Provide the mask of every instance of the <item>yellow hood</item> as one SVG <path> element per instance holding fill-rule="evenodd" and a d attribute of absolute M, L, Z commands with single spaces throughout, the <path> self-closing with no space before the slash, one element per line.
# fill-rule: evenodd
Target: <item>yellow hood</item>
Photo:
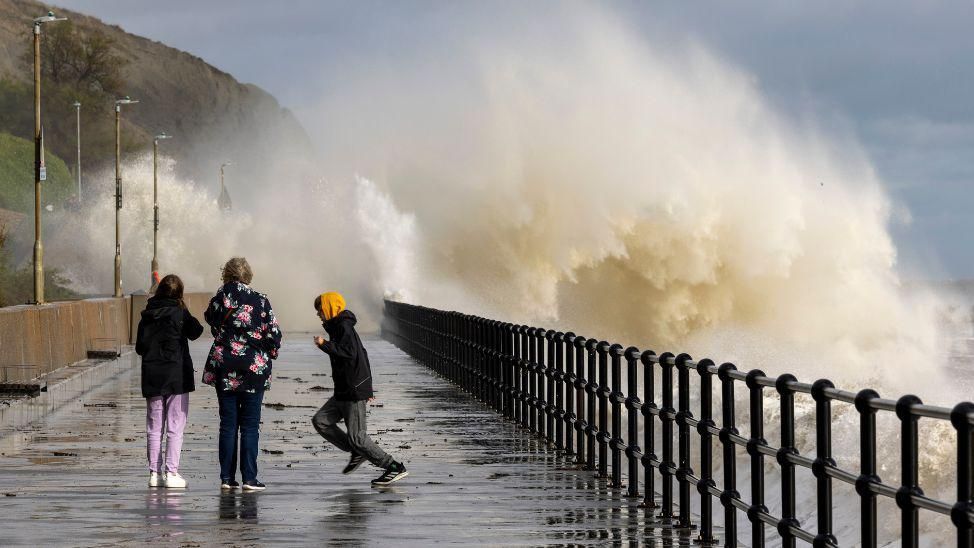
<path fill-rule="evenodd" d="M 324 315 L 326 321 L 332 319 L 345 310 L 346 304 L 342 295 L 336 292 L 328 292 L 321 294 L 321 309 Z"/>

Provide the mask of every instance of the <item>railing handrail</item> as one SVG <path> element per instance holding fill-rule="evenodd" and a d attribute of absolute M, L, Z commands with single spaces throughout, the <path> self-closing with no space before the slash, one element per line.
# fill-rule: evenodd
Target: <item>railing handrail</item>
<path fill-rule="evenodd" d="M 772 378 L 760 370 L 740 371 L 730 362 L 719 365 L 708 359 L 696 361 L 687 354 L 657 353 L 563 332 L 505 322 L 386 300 L 383 331 L 411 355 L 561 450 L 575 454 L 578 463 L 611 480 L 612 487 L 621 487 L 622 455 L 628 457 L 629 496 L 638 496 L 639 464 L 645 475 L 644 506 L 655 508 L 656 473 L 661 481 L 660 519 L 676 529 L 690 530 L 691 489 L 698 493 L 701 506 L 699 543 L 714 544 L 712 502 L 715 497 L 723 507 L 727 546 L 737 546 L 737 514 L 743 512 L 752 524 L 752 546 L 765 545 L 765 524 L 773 527 L 788 548 L 799 538 L 816 546 L 838 546 L 832 526 L 832 479 L 854 486 L 862 502 L 860 540 L 863 546 L 877 546 L 877 495 L 893 499 L 901 511 L 903 546 L 919 546 L 919 509 L 950 516 L 957 530 L 957 546 L 972 548 L 974 517 L 974 403 L 964 401 L 951 408 L 928 405 L 912 394 L 888 400 L 869 388 L 855 392 L 838 389 L 826 378 L 808 384 L 787 373 Z M 950 503 L 925 496 L 919 485 L 918 419 L 948 420 L 957 432 L 957 499 Z M 853 404 L 860 417 L 860 471 L 841 469 L 832 457 L 831 402 Z M 897 487 L 883 482 L 876 472 L 876 413 L 895 412 L 901 423 L 901 478 Z M 804 530 L 796 518 L 795 467 L 811 470 L 816 480 L 817 531 Z M 815 403 L 815 457 L 801 455 L 795 445 L 794 394 L 810 395 Z M 764 457 L 775 458 L 781 470 L 782 516 L 772 516 L 764 503 Z M 773 389 L 779 396 L 781 415 L 780 448 L 764 439 L 764 390 Z M 744 501 L 737 489 L 737 447 L 746 448 L 750 463 L 751 502 Z M 741 382 L 747 389 L 749 437 L 741 436 L 735 424 L 735 386 Z M 701 417 L 696 419 L 690 410 L 690 373 L 698 375 Z M 713 437 L 722 448 L 723 488 L 713 479 Z M 720 427 L 713 417 L 714 377 L 721 392 Z M 700 476 L 695 474 L 691 461 L 691 438 L 700 445 Z M 628 409 L 628 446 L 623 438 L 621 407 Z M 662 427 L 662 455 L 656 455 L 656 424 Z M 655 367 L 661 373 L 661 402 L 656 402 Z M 644 368 L 643 400 L 639 398 L 638 367 Z M 639 416 L 643 418 L 644 449 L 639 446 Z M 627 362 L 624 383 L 621 362 Z"/>

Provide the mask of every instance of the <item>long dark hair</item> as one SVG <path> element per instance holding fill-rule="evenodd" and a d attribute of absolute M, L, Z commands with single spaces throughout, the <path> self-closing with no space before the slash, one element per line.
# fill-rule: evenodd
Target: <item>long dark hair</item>
<path fill-rule="evenodd" d="M 183 300 L 184 285 L 181 279 L 176 274 L 169 274 L 162 278 L 158 284 L 155 294 L 157 298 L 171 299 L 176 300 L 181 308 L 185 308 L 185 304 Z"/>

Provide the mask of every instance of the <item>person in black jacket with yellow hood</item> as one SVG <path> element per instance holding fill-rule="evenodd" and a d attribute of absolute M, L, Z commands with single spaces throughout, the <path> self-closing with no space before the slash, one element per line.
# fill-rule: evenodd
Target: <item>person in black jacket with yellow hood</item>
<path fill-rule="evenodd" d="M 367 460 L 376 466 L 384 469 L 384 474 L 372 481 L 373 486 L 386 486 L 409 475 L 404 465 L 382 450 L 367 434 L 366 419 L 366 402 L 373 399 L 372 375 L 368 355 L 354 327 L 357 322 L 355 315 L 345 308 L 344 298 L 337 292 L 327 292 L 315 298 L 314 305 L 330 340 L 315 336 L 315 344 L 330 357 L 334 385 L 334 394 L 313 417 L 312 422 L 317 431 L 327 440 L 343 451 L 351 453 L 350 459 L 343 471 L 344 475 L 351 473 Z M 336 425 L 341 420 L 345 420 L 347 433 Z"/>
<path fill-rule="evenodd" d="M 195 390 L 193 364 L 187 341 L 199 338 L 203 332 L 202 324 L 187 310 L 183 300 L 183 283 L 177 275 L 169 274 L 160 281 L 153 297 L 149 298 L 141 316 L 137 331 L 136 352 L 141 356 L 142 392 L 147 404 L 146 420 L 147 448 L 150 487 L 186 488 L 186 481 L 178 472 L 183 433 L 188 415 L 189 393 Z M 167 443 L 165 462 L 166 472 L 162 472 L 162 432 L 166 431 Z"/>

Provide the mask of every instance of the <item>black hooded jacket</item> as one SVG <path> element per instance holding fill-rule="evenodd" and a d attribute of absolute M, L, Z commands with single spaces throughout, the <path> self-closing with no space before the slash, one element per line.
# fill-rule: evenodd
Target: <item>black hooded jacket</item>
<path fill-rule="evenodd" d="M 204 329 L 200 322 L 175 300 L 152 297 L 148 300 L 146 309 L 142 312 L 137 334 L 136 351 L 142 358 L 142 392 L 144 397 L 166 396 L 191 392 L 195 390 L 193 364 L 189 351 L 188 340 L 194 340 L 200 337 Z"/>
<path fill-rule="evenodd" d="M 372 375 L 368 355 L 354 327 L 357 322 L 355 315 L 348 309 L 322 324 L 331 339 L 323 343 L 319 348 L 330 356 L 335 391 L 334 396 L 337 400 L 348 401 L 366 400 L 373 397 Z"/>

